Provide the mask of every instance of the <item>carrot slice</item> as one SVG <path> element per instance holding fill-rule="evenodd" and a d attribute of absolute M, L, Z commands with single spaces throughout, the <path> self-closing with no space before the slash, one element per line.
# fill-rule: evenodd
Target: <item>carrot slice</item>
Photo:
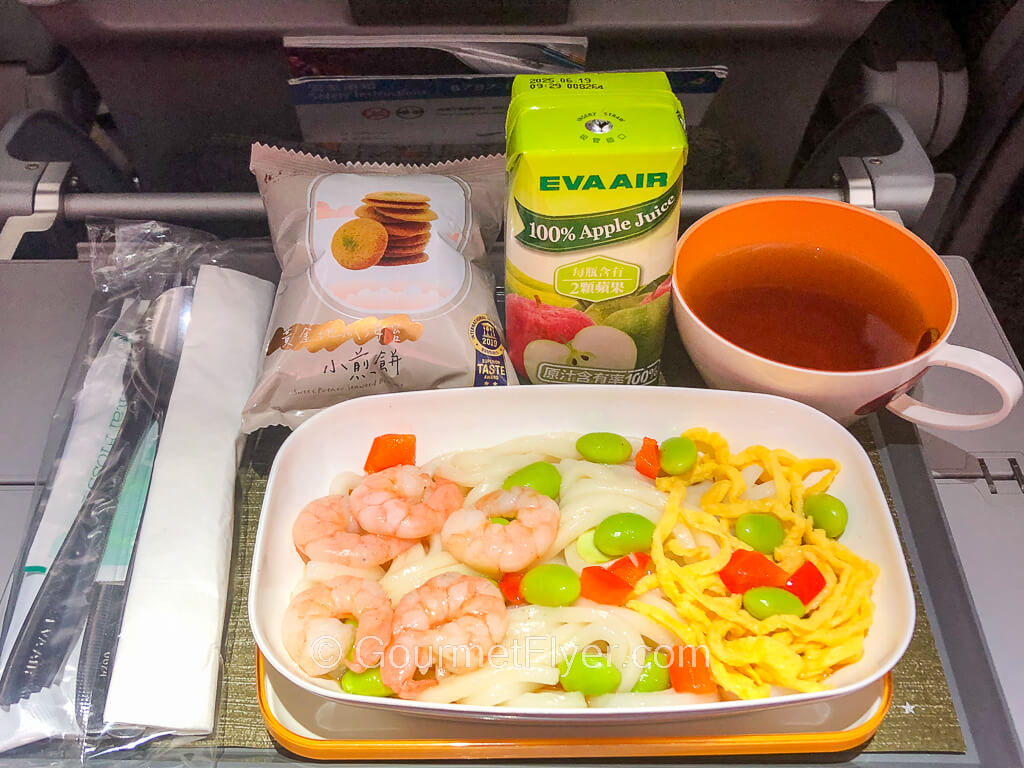
<path fill-rule="evenodd" d="M 702 647 L 692 646 L 677 646 L 671 649 L 670 656 L 669 675 L 674 691 L 682 693 L 712 693 L 717 692 L 717 685 L 712 677 L 709 663 Z"/>
<path fill-rule="evenodd" d="M 522 572 L 505 573 L 497 584 L 506 601 L 514 606 L 525 602 L 520 589 L 521 582 L 525 574 Z"/>
<path fill-rule="evenodd" d="M 634 587 L 639 580 L 650 572 L 652 559 L 649 555 L 643 552 L 635 552 L 618 559 L 606 569 Z"/>
<path fill-rule="evenodd" d="M 635 468 L 641 474 L 653 479 L 657 478 L 659 473 L 660 468 L 659 445 L 657 441 L 652 438 L 644 437 L 642 447 L 637 452 L 635 456 Z"/>
<path fill-rule="evenodd" d="M 608 570 L 599 566 L 584 567 L 580 576 L 581 588 L 581 596 L 598 603 L 610 605 L 623 605 L 631 593 L 633 588 L 628 582 Z"/>
<path fill-rule="evenodd" d="M 369 473 L 375 473 L 394 466 L 415 464 L 415 435 L 409 434 L 384 434 L 374 438 L 363 469 Z"/>

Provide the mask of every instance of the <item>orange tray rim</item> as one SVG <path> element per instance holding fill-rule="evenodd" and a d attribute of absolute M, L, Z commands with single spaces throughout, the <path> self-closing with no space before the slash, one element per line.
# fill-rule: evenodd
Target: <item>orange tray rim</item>
<path fill-rule="evenodd" d="M 396 759 L 415 760 L 455 759 L 568 758 L 578 755 L 581 747 L 601 747 L 603 758 L 646 756 L 650 757 L 817 753 L 843 752 L 858 747 L 873 736 L 891 706 L 892 694 L 891 672 L 884 676 L 881 706 L 868 720 L 848 730 L 781 734 L 756 734 L 721 736 L 640 737 L 621 739 L 459 739 L 395 739 L 391 740 L 357 739 L 341 741 L 314 739 L 294 733 L 279 721 L 268 705 L 264 657 L 256 649 L 256 670 L 259 707 L 270 735 L 280 746 L 301 757 L 316 760 Z"/>

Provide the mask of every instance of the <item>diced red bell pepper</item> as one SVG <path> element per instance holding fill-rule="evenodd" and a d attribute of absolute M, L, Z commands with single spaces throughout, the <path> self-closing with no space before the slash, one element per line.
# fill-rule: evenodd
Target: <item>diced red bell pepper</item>
<path fill-rule="evenodd" d="M 384 434 L 374 438 L 363 469 L 370 474 L 399 465 L 415 465 L 415 435 L 407 434 Z"/>
<path fill-rule="evenodd" d="M 826 584 L 825 577 L 817 567 L 810 561 L 805 561 L 788 579 L 783 588 L 795 595 L 806 605 L 819 594 Z"/>
<path fill-rule="evenodd" d="M 676 646 L 671 649 L 669 656 L 669 678 L 675 691 L 681 693 L 696 693 L 700 694 L 717 692 L 717 685 L 712 677 L 709 663 L 702 647 L 693 646 Z"/>
<path fill-rule="evenodd" d="M 498 583 L 499 589 L 507 602 L 514 605 L 523 603 L 525 601 L 521 593 L 520 587 L 524 574 L 523 572 L 505 573 Z"/>
<path fill-rule="evenodd" d="M 752 588 L 761 586 L 784 587 L 789 577 L 787 573 L 766 556 L 756 551 L 741 549 L 736 549 L 728 562 L 718 573 L 728 590 L 733 593 L 743 593 Z"/>
<path fill-rule="evenodd" d="M 580 578 L 581 589 L 580 595 L 585 598 L 601 604 L 614 605 L 621 605 L 625 603 L 633 589 L 629 583 L 608 570 L 600 566 L 583 567 Z"/>
<path fill-rule="evenodd" d="M 635 468 L 641 474 L 653 479 L 658 477 L 660 466 L 659 445 L 657 441 L 652 438 L 644 437 L 642 447 L 637 452 L 635 456 Z"/>
<path fill-rule="evenodd" d="M 606 569 L 631 586 L 635 586 L 639 580 L 649 573 L 652 560 L 650 556 L 643 552 L 635 552 L 615 560 Z"/>

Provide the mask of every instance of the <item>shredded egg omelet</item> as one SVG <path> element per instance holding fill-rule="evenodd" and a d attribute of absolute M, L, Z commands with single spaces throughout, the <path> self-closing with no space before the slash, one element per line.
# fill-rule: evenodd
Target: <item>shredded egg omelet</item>
<path fill-rule="evenodd" d="M 812 525 L 814 521 L 803 513 L 805 496 L 827 491 L 840 469 L 838 463 L 829 459 L 800 459 L 785 451 L 753 446 L 733 455 L 725 439 L 704 429 L 693 429 L 683 433 L 697 445 L 700 455 L 692 470 L 683 475 L 658 478 L 657 487 L 669 494 L 665 514 L 657 525 L 651 553 L 655 570 L 636 585 L 635 597 L 627 605 L 676 633 L 687 645 L 706 647 L 713 679 L 727 692 L 744 699 L 770 696 L 773 686 L 804 692 L 826 689 L 826 680 L 836 669 L 860 660 L 874 609 L 871 594 L 879 569 Z M 736 549 L 750 549 L 731 532 L 731 522 L 748 511 L 775 514 L 785 529 L 785 540 L 774 552 L 774 561 L 790 574 L 808 560 L 825 576 L 826 586 L 806 607 L 805 616 L 777 615 L 759 621 L 742 607 L 742 595 L 730 593 L 718 575 Z M 756 464 L 762 471 L 756 483 L 773 482 L 774 495 L 758 499 L 743 498 L 747 483 L 740 471 Z M 711 484 L 696 506 L 687 503 L 688 487 L 710 480 Z M 700 544 L 674 530 L 681 523 L 697 535 Z M 670 600 L 642 597 L 659 587 Z M 820 475 L 811 485 L 805 486 L 814 475 Z"/>

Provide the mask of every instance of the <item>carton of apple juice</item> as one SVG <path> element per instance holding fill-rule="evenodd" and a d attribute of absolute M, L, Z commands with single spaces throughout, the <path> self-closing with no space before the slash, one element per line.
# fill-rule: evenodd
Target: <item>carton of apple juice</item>
<path fill-rule="evenodd" d="M 506 333 L 510 358 L 518 373 L 534 383 L 586 383 L 653 384 L 659 379 L 661 353 L 670 300 L 670 275 L 677 236 L 681 182 L 688 150 L 682 109 L 663 72 L 516 76 L 506 124 L 508 183 L 506 222 Z"/>

